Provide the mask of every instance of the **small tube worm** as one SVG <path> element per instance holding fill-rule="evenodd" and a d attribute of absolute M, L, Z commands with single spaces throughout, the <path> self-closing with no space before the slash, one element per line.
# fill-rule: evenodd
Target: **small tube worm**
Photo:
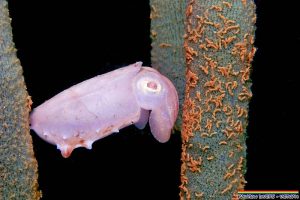
<path fill-rule="evenodd" d="M 133 124 L 139 129 L 143 129 L 149 120 L 150 129 L 155 139 L 162 143 L 167 142 L 169 138 L 178 114 L 178 96 L 175 88 L 171 81 L 162 75 L 155 69 L 148 67 L 142 67 L 142 61 L 90 79 L 69 88 L 58 94 L 33 110 L 30 117 L 31 123 L 31 128 L 44 140 L 57 146 L 63 157 L 68 158 L 73 150 L 78 147 L 85 147 L 91 150 L 93 142 L 120 130 L 120 129 Z"/>

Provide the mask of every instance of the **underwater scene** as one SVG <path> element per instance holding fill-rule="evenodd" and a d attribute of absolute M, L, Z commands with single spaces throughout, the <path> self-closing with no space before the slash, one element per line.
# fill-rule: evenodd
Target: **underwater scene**
<path fill-rule="evenodd" d="M 215 199 L 219 200 L 240 199 L 299 199 L 299 161 L 298 138 L 298 103 L 299 79 L 296 71 L 299 55 L 300 33 L 297 27 L 300 17 L 294 5 L 275 1 L 253 0 L 162 0 L 96 1 L 28 1 L 0 0 L 0 200 L 115 199 L 152 199 L 174 200 Z"/>

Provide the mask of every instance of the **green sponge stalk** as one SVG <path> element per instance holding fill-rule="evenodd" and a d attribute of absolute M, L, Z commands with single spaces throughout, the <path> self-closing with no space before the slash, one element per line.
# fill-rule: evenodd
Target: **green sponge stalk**
<path fill-rule="evenodd" d="M 22 73 L 22 69 L 20 62 L 16 56 L 16 50 L 12 41 L 12 32 L 10 24 L 10 20 L 6 1 L 0 0 L 0 199 L 5 199 L 14 200 L 12 199 L 32 200 L 39 199 L 42 194 L 38 191 L 37 174 L 37 163 L 34 156 L 32 144 L 32 139 L 29 130 L 29 114 L 31 102 L 30 98 L 27 93 Z"/>
<path fill-rule="evenodd" d="M 190 0 L 186 8 L 185 44 L 187 68 L 186 77 L 185 101 L 183 109 L 182 146 L 181 191 L 179 196 L 183 199 L 231 199 L 236 197 L 238 190 L 243 188 L 246 182 L 244 178 L 246 157 L 246 132 L 248 113 L 248 105 L 252 94 L 250 89 L 251 83 L 249 79 L 251 68 L 251 63 L 256 50 L 253 44 L 256 18 L 255 11 L 255 6 L 252 0 L 213 0 L 209 1 L 201 0 Z"/>
<path fill-rule="evenodd" d="M 184 99 L 185 83 L 185 69 L 186 65 L 185 60 L 185 51 L 183 46 L 184 42 L 184 22 L 185 14 L 186 0 L 150 0 L 151 10 L 151 33 L 152 43 L 151 60 L 153 68 L 159 70 L 162 74 L 166 76 L 172 81 L 176 88 L 178 92 L 179 98 L 179 112 L 177 120 L 175 124 L 175 129 L 181 131 L 182 119 L 182 108 Z"/>

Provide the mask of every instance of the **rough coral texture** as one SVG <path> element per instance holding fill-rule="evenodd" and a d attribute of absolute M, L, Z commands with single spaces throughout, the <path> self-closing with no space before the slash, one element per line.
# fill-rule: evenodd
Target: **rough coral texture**
<path fill-rule="evenodd" d="M 250 89 L 251 85 L 249 78 L 252 60 L 256 50 L 253 44 L 256 18 L 255 11 L 255 6 L 252 0 L 213 0 L 209 1 L 201 0 L 189 0 L 186 10 L 185 44 L 187 68 L 186 75 L 185 101 L 183 110 L 182 145 L 182 160 L 180 194 L 181 199 L 235 199 L 238 191 L 243 188 L 246 182 L 244 178 L 246 150 L 246 132 L 248 113 L 248 104 L 252 94 Z"/>
<path fill-rule="evenodd" d="M 38 191 L 37 174 L 37 163 L 34 157 L 32 142 L 29 130 L 29 114 L 31 101 L 27 93 L 22 74 L 22 69 L 19 61 L 16 56 L 16 50 L 12 41 L 12 34 L 7 6 L 7 1 L 0 0 L 0 124 L 1 122 L 0 131 L 0 199 L 16 199 L 29 200 L 39 199 L 42 194 Z"/>
<path fill-rule="evenodd" d="M 175 127 L 177 130 L 181 130 L 182 118 L 182 107 L 184 99 L 185 83 L 185 68 L 186 64 L 185 57 L 185 51 L 183 46 L 184 42 L 184 20 L 185 14 L 186 0 L 163 0 L 165 1 L 157 0 L 150 0 L 151 10 L 151 33 L 152 43 L 151 60 L 153 68 L 159 70 L 162 74 L 166 76 L 172 81 L 176 88 L 178 92 L 179 98 L 179 112 Z"/>

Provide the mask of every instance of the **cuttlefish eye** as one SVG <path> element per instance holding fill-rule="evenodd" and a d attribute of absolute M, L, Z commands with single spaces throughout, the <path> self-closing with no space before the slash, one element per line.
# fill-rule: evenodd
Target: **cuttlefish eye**
<path fill-rule="evenodd" d="M 145 94 L 150 94 L 148 95 L 154 94 L 158 94 L 156 95 L 160 94 L 160 93 L 162 89 L 162 85 L 156 80 L 149 79 L 145 78 L 140 78 L 142 79 L 138 80 L 137 85 L 138 90 L 139 90 Z"/>
<path fill-rule="evenodd" d="M 156 107 L 160 105 L 163 102 L 166 95 L 165 89 L 167 84 L 162 81 L 161 77 L 158 77 L 158 74 L 151 71 L 145 71 L 145 73 L 142 73 L 141 76 L 137 76 L 136 80 L 132 82 L 135 85 L 133 85 L 135 92 L 136 98 L 138 102 L 141 107 L 147 110 L 151 110 Z"/>
<path fill-rule="evenodd" d="M 158 86 L 155 82 L 149 81 L 147 84 L 147 88 L 151 89 L 155 91 L 157 91 Z"/>

